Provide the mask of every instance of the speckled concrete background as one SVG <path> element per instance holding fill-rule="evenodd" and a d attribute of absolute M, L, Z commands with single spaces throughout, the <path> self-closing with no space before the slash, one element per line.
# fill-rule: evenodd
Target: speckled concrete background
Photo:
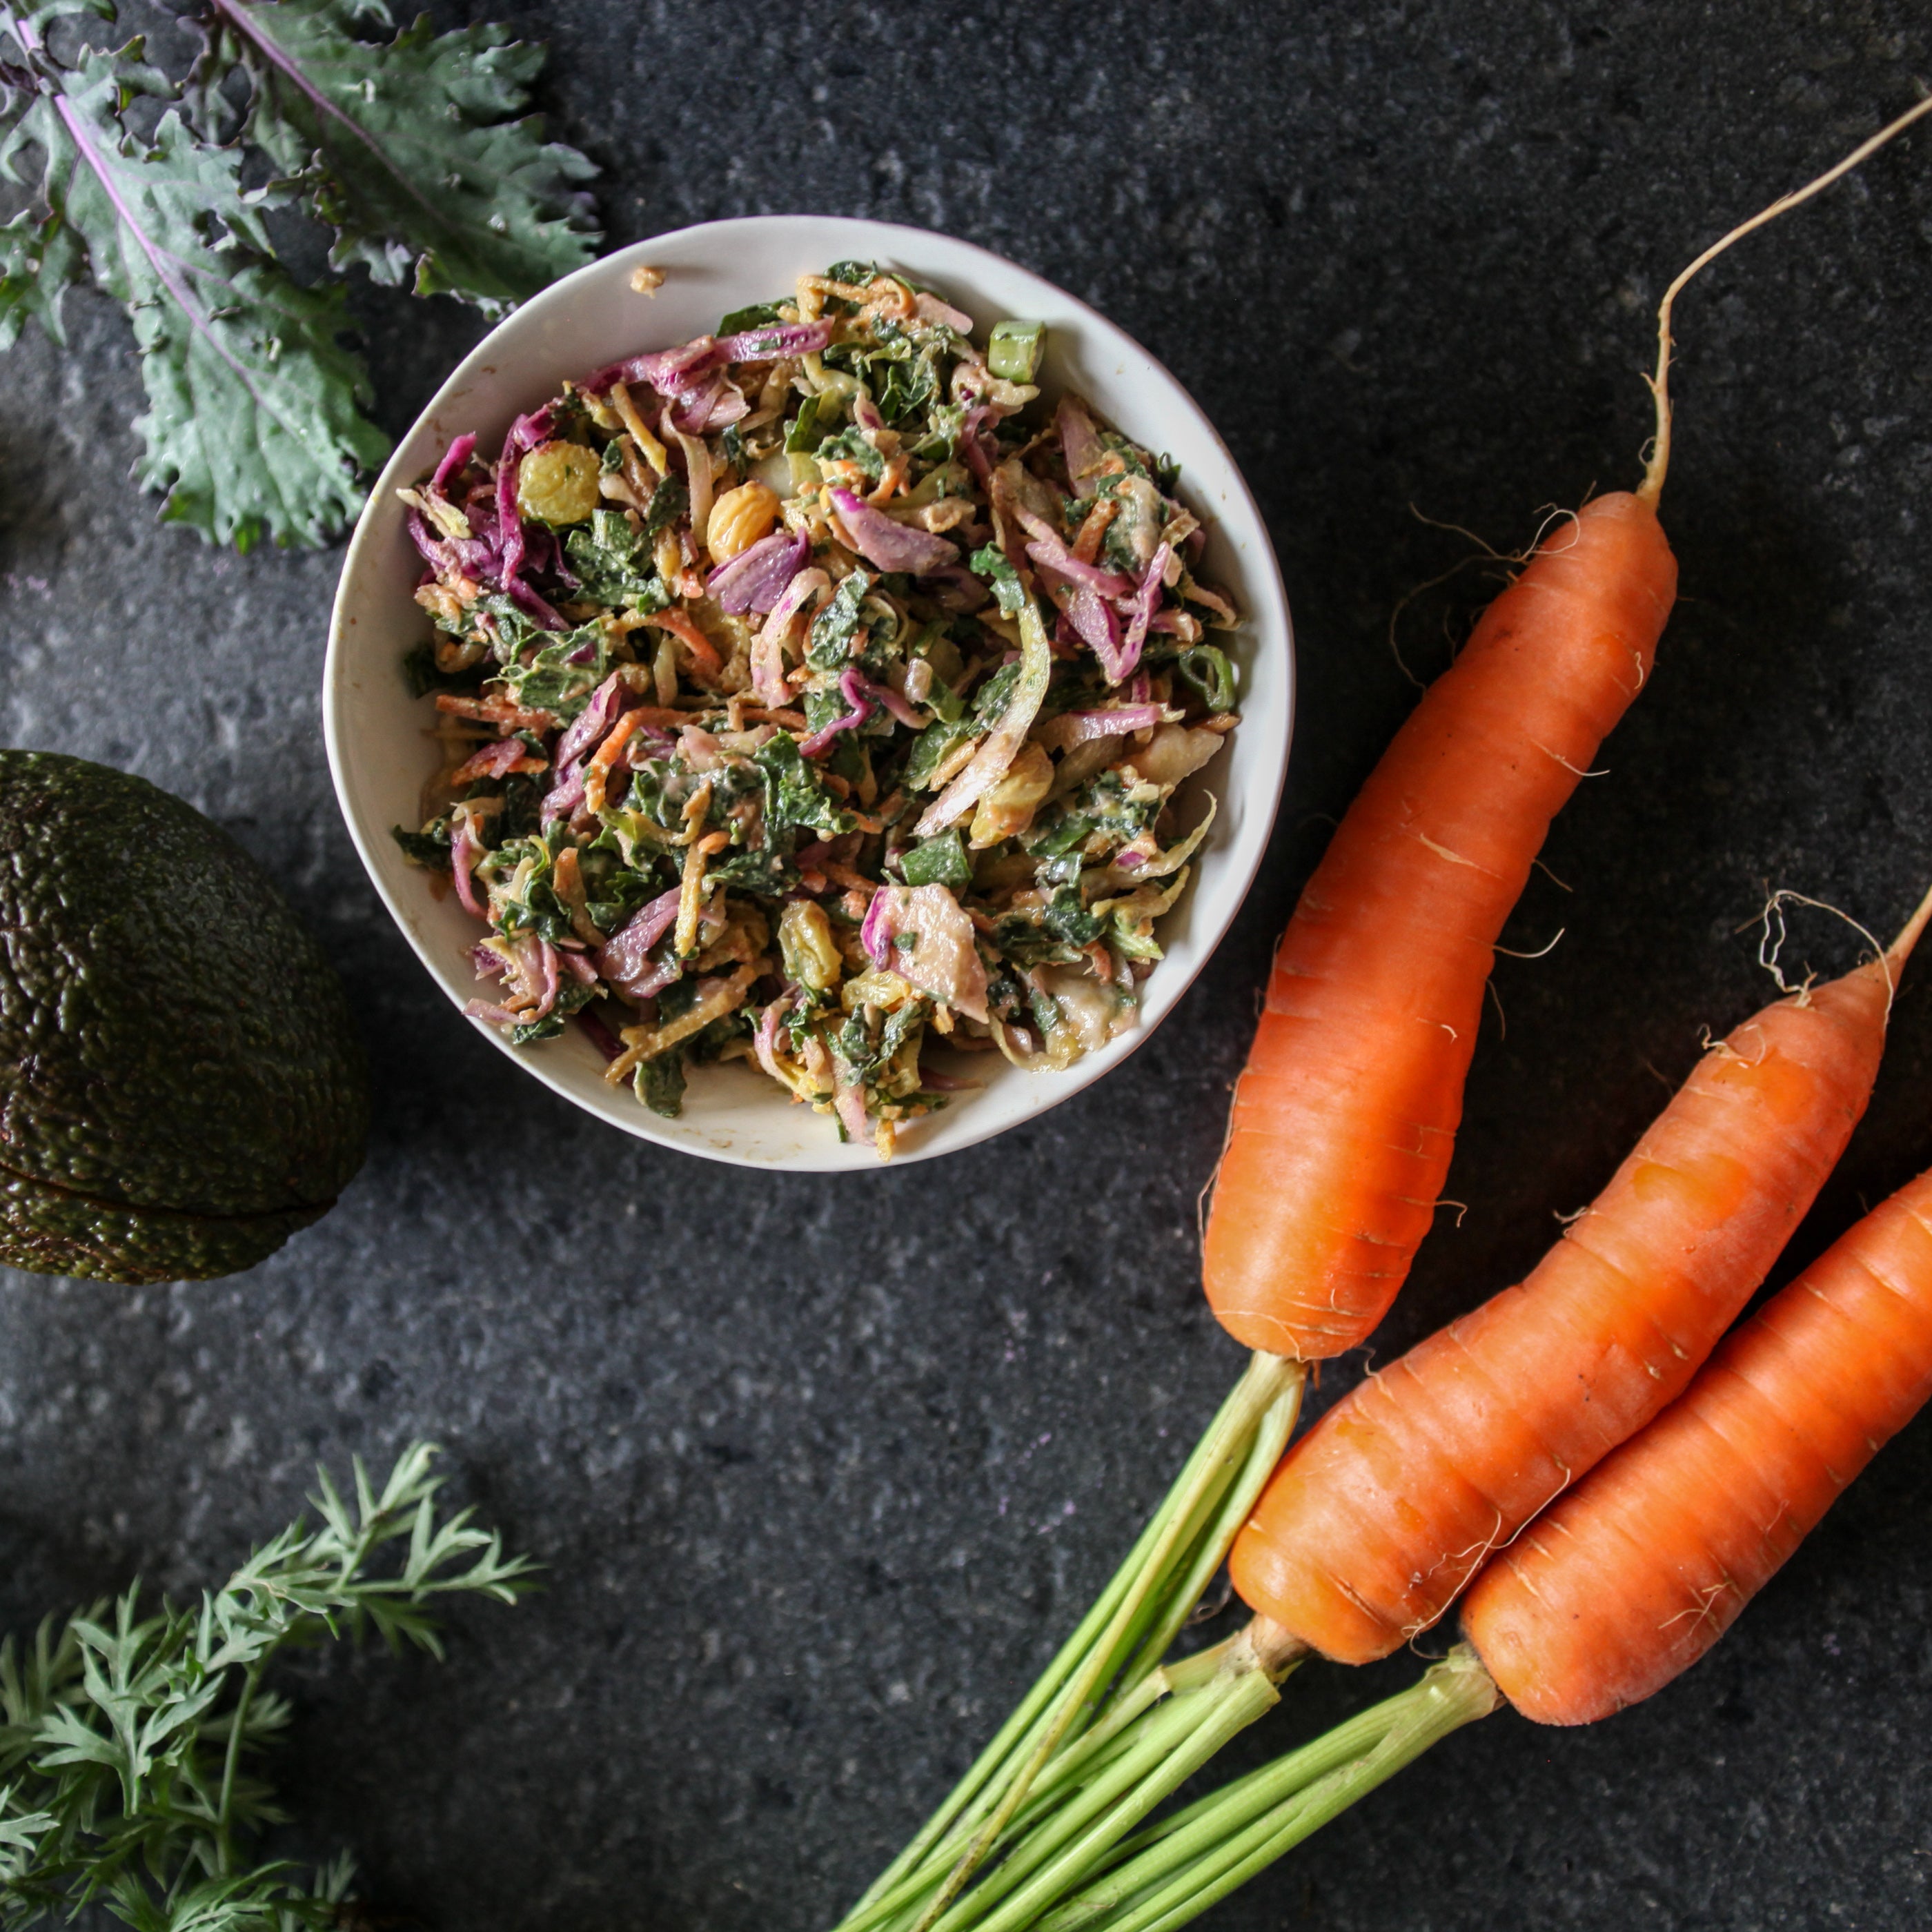
<path fill-rule="evenodd" d="M 1634 477 L 1650 309 L 1666 275 L 1733 219 L 1834 159 L 1932 77 L 1932 28 L 1916 4 L 1492 4 L 862 7 L 804 0 L 776 12 L 573 1 L 514 16 L 556 48 L 543 97 L 559 131 L 598 158 L 615 238 L 741 212 L 807 208 L 931 224 L 1007 253 L 1095 302 L 1172 365 L 1225 430 L 1270 518 L 1300 621 L 1304 712 L 1274 856 L 1233 936 L 1168 1025 L 1121 1073 L 1028 1129 L 939 1165 L 845 1182 L 767 1180 L 655 1152 L 590 1124 L 521 1076 L 440 1000 L 378 909 L 338 823 L 322 758 L 316 686 L 337 554 L 234 559 L 161 530 L 126 480 L 139 387 L 124 323 L 98 300 L 74 302 L 75 354 L 30 339 L 0 365 L 0 737 L 134 768 L 195 801 L 262 858 L 341 962 L 379 1072 L 371 1161 L 337 1212 L 249 1278 L 140 1294 L 14 1275 L 0 1283 L 0 1616 L 11 1627 L 141 1574 L 190 1588 L 284 1519 L 314 1462 L 436 1436 L 467 1495 L 552 1568 L 545 1597 L 459 1619 L 448 1666 L 337 1656 L 302 1669 L 286 1781 L 315 1849 L 352 1842 L 379 1897 L 440 1927 L 797 1928 L 824 1924 L 917 1819 L 1082 1606 L 1239 1364 L 1199 1301 L 1193 1220 L 1269 948 L 1324 832 L 1412 698 L 1386 638 L 1391 604 L 1469 551 L 1413 511 L 1516 547 L 1550 506 Z M 1685 592 L 1654 682 L 1555 836 L 1509 942 L 1547 958 L 1502 962 L 1450 1193 L 1456 1197 L 1380 1345 L 1401 1346 L 1513 1277 L 1606 1175 L 1697 1048 L 1764 994 L 1746 922 L 1770 880 L 1829 897 L 1885 929 L 1932 877 L 1932 579 L 1922 524 L 1932 475 L 1932 131 L 1922 131 L 1820 203 L 1728 258 L 1682 311 L 1682 447 L 1666 505 Z M 1929 1916 L 1932 1423 L 1897 1442 L 1709 1663 L 1651 1705 L 1586 1733 L 1543 1733 L 1506 1717 L 1455 1742 L 1218 1912 L 1222 1928 L 1918 1928 Z M 1793 1258 L 1932 1157 L 1932 973 L 1904 996 L 1879 1100 Z M 387 419 L 400 430 L 476 332 L 464 312 L 364 292 L 358 302 Z M 1408 1678 L 1404 1660 L 1369 1674 L 1311 1670 L 1250 1756 Z M 1473 572 L 1411 608 L 1405 650 L 1432 668 L 1483 590 Z M 1818 920 L 1798 940 L 1820 968 L 1848 964 L 1852 941 Z"/>

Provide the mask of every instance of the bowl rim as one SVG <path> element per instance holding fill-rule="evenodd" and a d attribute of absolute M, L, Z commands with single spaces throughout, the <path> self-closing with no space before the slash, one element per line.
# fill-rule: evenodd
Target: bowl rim
<path fill-rule="evenodd" d="M 1024 1104 L 964 1106 L 952 1113 L 943 1132 L 912 1136 L 892 1156 L 895 1168 L 962 1151 L 1040 1116 L 1102 1078 L 1138 1049 L 1168 1016 L 1227 935 L 1258 874 L 1278 814 L 1299 706 L 1294 627 L 1277 556 L 1261 508 L 1220 430 L 1173 371 L 1117 323 L 1040 273 L 982 246 L 938 231 L 865 218 L 801 212 L 724 218 L 664 231 L 613 250 L 538 292 L 492 326 L 446 376 L 398 442 L 367 497 L 346 550 L 332 607 L 322 693 L 325 743 L 337 804 L 364 870 L 388 915 L 437 986 L 459 1010 L 475 994 L 426 944 L 388 879 L 387 828 L 368 824 L 350 782 L 344 746 L 352 683 L 350 605 L 363 578 L 382 566 L 377 549 L 393 539 L 383 520 L 394 493 L 422 465 L 414 448 L 428 422 L 481 380 L 499 380 L 515 359 L 499 352 L 504 334 L 566 307 L 577 290 L 647 265 L 666 248 L 747 241 L 753 232 L 832 226 L 864 242 L 859 252 L 920 275 L 970 286 L 975 264 L 1036 285 L 1086 326 L 1106 349 L 1138 358 L 1166 382 L 1218 457 L 1223 472 L 1214 485 L 1223 505 L 1210 520 L 1226 526 L 1230 508 L 1244 512 L 1257 543 L 1244 563 L 1245 628 L 1264 645 L 1278 634 L 1282 650 L 1281 718 L 1258 748 L 1263 766 L 1244 792 L 1245 821 L 1237 843 L 1213 845 L 1216 914 L 1189 937 L 1189 957 L 1166 955 L 1144 984 L 1139 1022 L 1060 1073 L 1028 1076 Z M 764 1172 L 877 1172 L 880 1164 L 869 1149 L 845 1144 L 830 1132 L 780 1157 L 705 1141 L 621 1096 L 626 1106 L 607 1108 L 576 1092 L 541 1055 L 514 1047 L 494 1028 L 472 1021 L 500 1051 L 564 1100 L 639 1139 L 688 1154 Z M 1187 904 L 1195 905 L 1204 883 L 1199 869 L 1187 886 Z M 775 1108 L 793 1104 L 773 1089 Z M 947 259 L 922 266 L 921 254 Z"/>

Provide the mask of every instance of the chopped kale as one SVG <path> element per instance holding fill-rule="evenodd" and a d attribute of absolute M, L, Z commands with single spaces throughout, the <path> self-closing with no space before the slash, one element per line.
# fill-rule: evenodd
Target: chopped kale
<path fill-rule="evenodd" d="M 670 602 L 670 592 L 656 573 L 652 557 L 652 545 L 640 530 L 634 530 L 621 512 L 600 508 L 593 512 L 589 524 L 573 529 L 566 540 L 566 555 L 580 583 L 579 597 L 610 606 L 626 605 L 649 612 L 662 610 Z"/>
<path fill-rule="evenodd" d="M 675 1048 L 640 1064 L 636 1071 L 633 1085 L 638 1097 L 650 1110 L 663 1118 L 675 1119 L 680 1115 L 686 1084 L 685 1054 L 680 1048 Z"/>
<path fill-rule="evenodd" d="M 972 554 L 968 562 L 972 572 L 990 584 L 1001 613 L 1009 616 L 1016 616 L 1024 604 L 1026 593 L 1014 568 L 997 545 L 989 544 Z"/>
<path fill-rule="evenodd" d="M 392 835 L 410 862 L 423 868 L 449 872 L 452 869 L 449 833 L 447 820 L 439 820 L 424 832 L 410 832 L 398 826 L 392 828 Z"/>
<path fill-rule="evenodd" d="M 652 494 L 644 516 L 642 539 L 650 542 L 687 514 L 689 506 L 688 493 L 684 483 L 676 478 L 667 477 L 659 482 Z"/>
<path fill-rule="evenodd" d="M 935 772 L 960 744 L 979 735 L 980 727 L 962 718 L 950 722 L 939 720 L 926 727 L 915 741 L 904 772 L 904 784 L 913 790 L 932 790 Z"/>
<path fill-rule="evenodd" d="M 792 860 L 797 837 L 794 827 L 769 827 L 763 844 L 744 848 L 710 865 L 706 876 L 711 882 L 767 898 L 777 897 L 794 889 L 799 884 L 799 872 Z"/>
<path fill-rule="evenodd" d="M 752 761 L 763 773 L 765 790 L 765 820 L 767 828 L 794 826 L 810 828 L 826 838 L 836 837 L 852 829 L 852 818 L 838 803 L 820 777 L 800 754 L 797 742 L 788 732 L 778 731 L 753 755 Z"/>
<path fill-rule="evenodd" d="M 512 775 L 503 784 L 501 794 L 506 802 L 495 823 L 495 830 L 500 838 L 507 841 L 527 837 L 536 832 L 540 824 L 542 789 L 537 777 L 520 773 Z"/>
<path fill-rule="evenodd" d="M 680 769 L 669 760 L 652 758 L 633 772 L 626 802 L 630 808 L 653 824 L 664 830 L 676 830 L 682 826 L 684 808 L 704 781 L 696 774 Z"/>
<path fill-rule="evenodd" d="M 1006 710 L 1019 679 L 1020 667 L 1017 662 L 1001 668 L 982 686 L 974 698 L 973 706 L 974 716 L 982 725 L 992 725 Z"/>
<path fill-rule="evenodd" d="M 538 650 L 528 663 L 516 662 L 502 666 L 498 675 L 515 702 L 526 708 L 548 710 L 566 722 L 577 716 L 608 671 L 607 634 L 602 624 L 594 622 L 566 633 Z"/>
<path fill-rule="evenodd" d="M 1022 968 L 1045 963 L 1073 963 L 1103 929 L 1104 921 L 1086 908 L 1076 884 L 1058 887 L 1046 905 L 1006 914 L 997 923 L 994 938 L 1000 952 Z"/>
<path fill-rule="evenodd" d="M 1095 830 L 1093 820 L 1084 814 L 1067 809 L 1064 806 L 1053 806 L 1040 816 L 1023 842 L 1027 851 L 1042 859 L 1055 860 L 1070 854 L 1076 854 Z"/>
<path fill-rule="evenodd" d="M 896 428 L 928 410 L 941 394 L 941 380 L 936 365 L 936 352 L 930 348 L 915 354 L 908 344 L 904 352 L 890 357 L 874 357 L 869 364 L 877 406 L 888 424 Z"/>
<path fill-rule="evenodd" d="M 1162 800 L 1158 795 L 1136 796 L 1130 794 L 1126 782 L 1117 771 L 1108 770 L 1096 776 L 1067 801 L 1067 810 L 1086 817 L 1092 830 L 1103 832 L 1124 844 L 1146 830 L 1159 812 Z"/>
<path fill-rule="evenodd" d="M 514 662 L 530 643 L 550 637 L 513 598 L 494 592 L 479 598 L 474 608 L 478 615 L 488 621 L 483 626 L 493 638 L 492 655 L 500 664 Z"/>
<path fill-rule="evenodd" d="M 853 657 L 852 643 L 861 623 L 860 604 L 872 587 L 873 578 L 863 569 L 854 569 L 842 580 L 833 598 L 819 614 L 812 627 L 806 655 L 807 663 L 817 670 L 832 670 L 843 668 Z"/>
<path fill-rule="evenodd" d="M 878 482 L 884 474 L 884 460 L 875 445 L 856 426 L 825 438 L 818 446 L 815 454 L 820 463 L 840 458 L 856 463 L 872 480 Z"/>
<path fill-rule="evenodd" d="M 962 892 L 971 884 L 972 870 L 958 830 L 950 829 L 907 852 L 902 860 L 902 873 L 908 886 L 938 884 Z"/>
<path fill-rule="evenodd" d="M 726 314 L 721 320 L 716 332 L 720 338 L 734 335 L 764 325 L 782 321 L 781 304 L 774 301 L 747 305 Z"/>
<path fill-rule="evenodd" d="M 818 448 L 826 433 L 818 423 L 821 411 L 820 398 L 816 395 L 806 398 L 786 432 L 783 447 L 788 454 L 811 454 Z"/>
<path fill-rule="evenodd" d="M 1103 921 L 1085 907 L 1076 886 L 1065 886 L 1055 892 L 1042 914 L 1041 925 L 1048 932 L 1072 947 L 1084 947 L 1100 935 Z"/>
<path fill-rule="evenodd" d="M 1061 1016 L 1058 1003 L 1049 994 L 1036 988 L 1030 989 L 1028 1000 L 1028 1009 L 1035 1024 L 1043 1035 L 1050 1034 L 1060 1022 Z"/>

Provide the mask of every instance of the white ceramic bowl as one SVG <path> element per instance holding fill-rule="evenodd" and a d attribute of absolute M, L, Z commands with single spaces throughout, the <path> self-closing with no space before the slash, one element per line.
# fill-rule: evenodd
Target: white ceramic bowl
<path fill-rule="evenodd" d="M 909 227 L 824 216 L 775 216 L 720 221 L 674 232 L 620 250 L 567 278 L 520 308 L 464 358 L 398 448 L 367 503 L 347 553 L 332 615 L 323 699 L 328 752 L 338 799 L 363 862 L 390 911 L 434 978 L 458 1007 L 478 992 L 466 957 L 479 930 L 452 896 L 435 897 L 428 875 L 404 862 L 390 829 L 416 824 L 420 788 L 435 764 L 423 706 L 409 696 L 400 664 L 428 628 L 410 595 L 421 572 L 394 491 L 430 470 L 452 438 L 470 430 L 492 449 L 514 416 L 556 394 L 561 382 L 628 354 L 673 345 L 712 328 L 728 310 L 790 292 L 797 276 L 842 260 L 878 260 L 938 291 L 983 326 L 1009 316 L 1048 324 L 1046 389 L 1076 388 L 1126 435 L 1180 461 L 1183 499 L 1209 526 L 1204 575 L 1231 587 L 1246 622 L 1233 642 L 1241 674 L 1241 722 L 1227 749 L 1190 785 L 1216 794 L 1220 809 L 1187 892 L 1156 928 L 1167 954 L 1144 985 L 1140 1025 L 1064 1073 L 1024 1073 L 989 1053 L 958 1064 L 986 1084 L 902 1132 L 896 1162 L 916 1161 L 967 1147 L 1039 1114 L 1108 1073 L 1170 1012 L 1232 922 L 1261 861 L 1282 787 L 1294 704 L 1290 620 L 1272 547 L 1254 502 L 1215 430 L 1174 376 L 1118 328 L 1052 284 L 976 246 Z M 487 1023 L 472 1021 L 521 1067 L 569 1100 L 632 1135 L 688 1153 L 742 1165 L 813 1172 L 875 1168 L 872 1150 L 840 1142 L 832 1120 L 794 1104 L 762 1074 L 736 1064 L 694 1070 L 680 1118 L 665 1120 L 604 1081 L 597 1049 L 574 1028 L 555 1041 L 514 1049 Z M 648 298 L 631 290 L 631 271 L 644 264 L 664 271 L 663 286 Z M 1194 823 L 1203 802 L 1183 794 L 1181 821 Z"/>

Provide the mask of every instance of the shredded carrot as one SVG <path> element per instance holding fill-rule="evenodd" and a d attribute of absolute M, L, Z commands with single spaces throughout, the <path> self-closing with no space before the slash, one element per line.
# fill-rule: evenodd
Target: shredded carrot
<path fill-rule="evenodd" d="M 554 714 L 547 710 L 522 707 L 507 699 L 473 698 L 443 692 L 435 695 L 435 707 L 445 713 L 544 734 L 556 730 L 558 721 Z"/>
<path fill-rule="evenodd" d="M 874 506 L 884 505 L 904 488 L 910 468 L 910 460 L 904 452 L 895 454 L 884 466 L 880 482 L 863 500 Z"/>
<path fill-rule="evenodd" d="M 588 760 L 585 770 L 585 796 L 586 808 L 594 814 L 604 809 L 609 777 L 628 740 L 644 721 L 640 709 L 622 714 Z"/>
<path fill-rule="evenodd" d="M 1096 499 L 1083 520 L 1072 548 L 1072 554 L 1082 562 L 1092 563 L 1097 554 L 1107 530 L 1118 514 L 1121 500 L 1112 495 Z"/>
<path fill-rule="evenodd" d="M 670 634 L 685 646 L 692 656 L 693 674 L 714 688 L 722 675 L 723 665 L 716 646 L 688 615 L 675 610 L 646 614 L 646 622 Z"/>

